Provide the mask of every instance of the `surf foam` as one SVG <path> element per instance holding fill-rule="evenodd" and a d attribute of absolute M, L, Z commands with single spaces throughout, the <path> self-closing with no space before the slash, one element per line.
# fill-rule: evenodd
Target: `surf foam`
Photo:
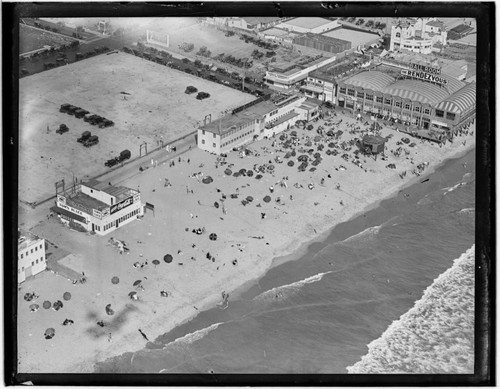
<path fill-rule="evenodd" d="M 436 373 L 473 374 L 474 368 L 474 245 L 457 259 L 451 267 L 439 276 L 425 291 L 422 298 L 398 320 L 394 321 L 382 335 L 368 345 L 369 352 L 358 362 L 346 368 L 349 374 L 383 374 L 398 373 L 431 374 Z"/>

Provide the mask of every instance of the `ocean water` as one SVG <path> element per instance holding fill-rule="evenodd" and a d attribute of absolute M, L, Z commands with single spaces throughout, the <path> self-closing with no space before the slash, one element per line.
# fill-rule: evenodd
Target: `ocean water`
<path fill-rule="evenodd" d="M 369 352 L 368 345 L 381 337 L 391 324 L 418 304 L 433 303 L 424 294 L 425 290 L 465 252 L 474 245 L 475 203 L 475 155 L 473 151 L 461 158 L 449 161 L 429 176 L 429 180 L 403 190 L 395 197 L 384 201 L 375 209 L 335 228 L 324 242 L 312 244 L 302 258 L 285 263 L 272 269 L 237 298 L 230 298 L 227 309 L 214 308 L 201 313 L 191 321 L 159 337 L 153 346 L 112 358 L 97 364 L 94 370 L 101 373 L 305 373 L 343 374 Z M 470 338 L 470 330 L 457 324 L 453 330 L 457 340 Z M 415 360 L 415 348 L 399 349 L 403 358 Z"/>

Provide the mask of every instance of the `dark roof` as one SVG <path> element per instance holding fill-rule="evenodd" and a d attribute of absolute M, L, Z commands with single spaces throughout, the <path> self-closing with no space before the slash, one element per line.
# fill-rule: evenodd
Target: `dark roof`
<path fill-rule="evenodd" d="M 362 140 L 364 144 L 368 144 L 375 145 L 384 144 L 386 141 L 386 139 L 378 135 L 365 135 Z"/>

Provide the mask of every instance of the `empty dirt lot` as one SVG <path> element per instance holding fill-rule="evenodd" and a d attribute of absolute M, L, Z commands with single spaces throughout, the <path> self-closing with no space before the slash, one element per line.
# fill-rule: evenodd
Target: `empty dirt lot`
<path fill-rule="evenodd" d="M 133 158 L 138 156 L 140 143 L 147 142 L 149 151 L 157 147 L 157 142 L 161 139 L 165 142 L 176 139 L 196 129 L 196 125 L 209 113 L 215 119 L 224 110 L 237 107 L 255 99 L 254 96 L 124 53 L 102 55 L 23 78 L 19 82 L 19 199 L 28 202 L 40 201 L 54 193 L 54 182 L 63 178 L 69 183 L 74 175 L 80 179 L 93 176 L 108 169 L 103 165 L 106 160 L 117 155 L 124 149 L 130 149 Z M 73 116 L 58 112 L 62 103 L 70 103 L 114 121 L 116 126 L 101 129 Z M 99 136 L 99 144 L 87 149 L 76 140 L 84 130 Z M 196 94 L 187 95 L 183 92 L 188 85 L 193 85 L 200 91 L 208 92 L 212 97 L 202 101 L 195 99 Z M 66 124 L 70 130 L 62 135 L 55 133 L 61 123 Z"/>

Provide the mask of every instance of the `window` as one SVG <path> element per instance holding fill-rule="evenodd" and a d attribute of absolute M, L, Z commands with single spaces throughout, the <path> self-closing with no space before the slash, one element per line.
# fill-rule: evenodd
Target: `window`
<path fill-rule="evenodd" d="M 395 104 L 396 107 L 401 108 L 401 102 L 400 101 L 396 101 Z"/>
<path fill-rule="evenodd" d="M 411 108 L 410 104 L 405 104 L 404 107 L 404 109 L 408 110 L 412 109 Z"/>
<path fill-rule="evenodd" d="M 203 138 L 202 140 L 202 144 L 205 144 L 205 140 Z"/>
<path fill-rule="evenodd" d="M 23 257 L 23 253 L 22 252 L 20 256 L 22 260 Z"/>
<path fill-rule="evenodd" d="M 364 98 L 364 92 L 358 92 L 357 95 L 358 98 Z"/>
<path fill-rule="evenodd" d="M 381 97 L 376 97 L 376 102 L 378 103 L 382 103 L 383 102 L 383 98 Z"/>
<path fill-rule="evenodd" d="M 400 38 L 401 37 L 401 33 L 397 32 L 396 35 L 397 38 Z"/>
<path fill-rule="evenodd" d="M 36 263 L 37 265 L 39 261 L 39 260 L 37 258 Z"/>
<path fill-rule="evenodd" d="M 430 115 L 428 114 L 430 114 L 430 109 L 426 108 L 425 110 L 424 108 L 424 114 Z"/>
<path fill-rule="evenodd" d="M 373 100 L 373 95 L 369 94 L 366 95 L 366 100 L 374 101 Z"/>
<path fill-rule="evenodd" d="M 31 262 L 32 266 L 34 266 L 34 262 L 33 261 Z"/>
<path fill-rule="evenodd" d="M 33 247 L 31 250 L 31 253 L 33 253 Z"/>
<path fill-rule="evenodd" d="M 205 130 L 202 130 L 202 134 L 205 135 Z"/>
<path fill-rule="evenodd" d="M 213 134 L 213 138 L 216 138 L 216 134 L 214 132 Z"/>
<path fill-rule="evenodd" d="M 38 246 L 36 246 L 35 249 L 35 251 L 38 251 Z"/>
<path fill-rule="evenodd" d="M 444 111 L 440 110 L 435 109 L 437 110 L 435 112 L 436 116 L 440 117 L 444 117 Z"/>
<path fill-rule="evenodd" d="M 420 112 L 421 110 L 419 106 L 415 106 L 414 109 L 415 112 Z"/>
<path fill-rule="evenodd" d="M 26 270 L 25 269 L 25 267 L 22 267 L 22 271 Z"/>
<path fill-rule="evenodd" d="M 348 88 L 347 93 L 349 96 L 353 96 L 355 95 L 355 91 L 353 89 L 349 89 Z"/>
<path fill-rule="evenodd" d="M 447 112 L 446 114 L 446 118 L 450 120 L 455 120 L 455 114 L 453 113 Z"/>
<path fill-rule="evenodd" d="M 40 249 L 42 249 L 42 244 L 40 244 Z"/>
<path fill-rule="evenodd" d="M 339 93 L 345 94 L 346 92 L 346 88 L 344 87 L 342 87 L 339 89 Z"/>
<path fill-rule="evenodd" d="M 216 143 L 213 143 L 213 147 L 215 148 L 216 147 Z"/>
<path fill-rule="evenodd" d="M 43 257 L 41 257 L 40 260 L 40 262 L 43 262 Z"/>
<path fill-rule="evenodd" d="M 389 105 L 391 105 L 392 101 L 391 99 L 387 99 L 387 97 L 384 101 L 384 104 Z"/>

